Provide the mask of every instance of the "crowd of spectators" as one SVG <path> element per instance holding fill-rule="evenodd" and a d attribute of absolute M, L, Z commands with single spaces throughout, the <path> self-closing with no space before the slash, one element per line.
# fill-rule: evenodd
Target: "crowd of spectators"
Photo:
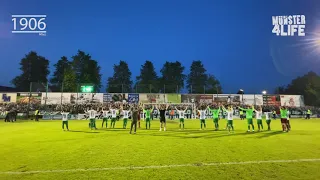
<path fill-rule="evenodd" d="M 37 110 L 38 110 L 42 113 L 47 113 L 62 112 L 62 111 L 66 112 L 70 112 L 70 114 L 79 114 L 84 113 L 88 110 L 91 109 L 98 110 L 107 109 L 111 106 L 114 108 L 119 109 L 123 104 L 119 102 L 115 102 L 117 103 L 98 103 L 76 104 L 61 104 L 49 105 L 30 103 L 31 104 L 23 103 L 0 103 L 0 113 L 14 111 L 18 113 L 24 113 L 31 112 Z M 312 114 L 320 114 L 320 108 L 318 107 L 306 106 L 304 107 L 286 107 L 290 110 L 288 111 L 297 112 L 304 112 L 308 110 L 311 110 Z M 278 113 L 279 108 L 278 106 L 264 105 L 260 107 L 262 107 L 263 111 L 277 111 Z M 177 106 L 179 105 L 177 104 L 171 104 L 173 105 L 169 105 L 168 109 L 174 110 L 176 105 Z M 240 106 L 243 107 L 247 105 L 241 105 L 233 104 L 234 107 Z M 209 105 L 207 104 L 200 104 L 203 106 Z M 255 106 L 256 108 L 259 106 Z M 148 108 L 148 106 L 145 107 Z"/>

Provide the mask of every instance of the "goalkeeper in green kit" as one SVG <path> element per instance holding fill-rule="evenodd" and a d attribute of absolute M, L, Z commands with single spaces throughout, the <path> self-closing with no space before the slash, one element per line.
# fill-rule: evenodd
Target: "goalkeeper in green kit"
<path fill-rule="evenodd" d="M 246 117 L 248 125 L 248 132 L 250 132 L 250 124 L 252 127 L 252 132 L 254 132 L 253 116 L 254 106 L 252 106 L 248 105 L 247 108 L 248 109 L 246 109 L 239 107 L 240 110 L 246 111 Z"/>
<path fill-rule="evenodd" d="M 208 107 L 207 107 L 209 111 L 211 111 L 213 119 L 214 124 L 215 126 L 215 130 L 218 130 L 219 128 L 219 122 L 218 124 L 220 111 L 220 105 L 217 109 L 216 105 L 212 110 L 209 105 Z"/>
<path fill-rule="evenodd" d="M 147 110 L 143 104 L 143 111 L 145 114 L 146 125 L 146 129 L 148 129 L 148 126 L 150 130 L 151 125 L 151 121 L 150 123 L 151 119 L 151 112 L 152 114 L 154 107 L 153 109 L 153 105 L 152 108 L 148 108 Z"/>

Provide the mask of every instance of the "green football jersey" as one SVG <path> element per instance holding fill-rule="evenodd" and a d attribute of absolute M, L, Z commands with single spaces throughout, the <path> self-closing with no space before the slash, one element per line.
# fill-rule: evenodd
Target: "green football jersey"
<path fill-rule="evenodd" d="M 146 118 L 150 118 L 151 116 L 151 110 L 147 109 L 149 110 L 144 110 L 144 111 L 146 114 Z"/>
<path fill-rule="evenodd" d="M 241 109 L 239 110 L 243 110 L 246 111 L 246 118 L 248 119 L 252 119 L 253 118 L 253 114 L 254 108 L 250 109 L 239 108 Z"/>
<path fill-rule="evenodd" d="M 210 110 L 212 114 L 213 118 L 218 118 L 219 117 L 220 109 L 221 108 L 217 109 L 210 109 Z"/>
<path fill-rule="evenodd" d="M 287 118 L 287 112 L 289 112 L 285 109 L 280 109 L 280 114 L 281 118 Z"/>

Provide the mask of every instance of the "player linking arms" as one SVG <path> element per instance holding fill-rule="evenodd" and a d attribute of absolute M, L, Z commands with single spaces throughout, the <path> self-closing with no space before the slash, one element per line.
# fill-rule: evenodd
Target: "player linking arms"
<path fill-rule="evenodd" d="M 200 128 L 201 126 L 200 130 L 202 130 L 206 128 L 206 121 L 205 123 L 206 115 L 206 109 L 202 107 L 204 106 L 200 106 L 200 109 L 202 110 L 196 110 L 198 111 L 200 116 L 199 115 L 200 123 Z"/>
<path fill-rule="evenodd" d="M 208 108 L 210 112 L 211 111 L 213 117 L 213 121 L 215 126 L 215 130 L 218 130 L 219 129 L 219 125 L 218 120 L 219 122 L 220 107 L 216 108 L 215 106 L 212 110 L 208 105 L 207 110 Z"/>
<path fill-rule="evenodd" d="M 280 113 L 281 121 L 283 132 L 288 132 L 287 123 L 287 112 L 288 112 L 286 108 L 284 107 L 280 107 Z"/>
<path fill-rule="evenodd" d="M 232 128 L 232 132 L 234 132 L 233 121 L 233 110 L 232 105 L 229 105 L 227 110 L 223 105 L 222 108 L 225 109 L 223 110 L 227 112 L 227 118 L 228 130 L 230 134 Z"/>
<path fill-rule="evenodd" d="M 147 130 L 149 126 L 149 130 L 151 127 L 151 114 L 153 111 L 154 107 L 152 105 L 152 108 L 147 108 L 146 110 L 145 105 L 143 105 L 143 113 L 145 113 L 146 127 Z"/>
<path fill-rule="evenodd" d="M 253 105 L 250 109 L 250 107 L 248 104 L 248 109 L 246 109 L 239 107 L 240 110 L 246 111 L 246 117 L 248 125 L 248 132 L 250 132 L 250 125 L 252 126 L 252 130 L 254 133 L 254 128 L 253 119 L 252 121 L 253 115 L 254 107 Z"/>
<path fill-rule="evenodd" d="M 123 129 L 126 129 L 127 123 L 129 116 L 129 114 L 130 110 L 129 112 L 128 107 L 125 107 L 125 109 L 122 105 L 123 119 Z"/>
<path fill-rule="evenodd" d="M 291 111 L 287 110 L 287 123 L 286 123 L 288 131 L 292 130 L 291 129 L 290 120 L 290 112 Z"/>
<path fill-rule="evenodd" d="M 111 127 L 114 128 L 115 126 L 115 125 L 117 118 L 117 112 L 118 110 L 114 108 L 111 108 L 111 106 L 109 107 L 111 114 L 111 122 L 110 129 Z"/>
<path fill-rule="evenodd" d="M 179 109 L 176 107 L 175 108 L 178 113 L 180 121 L 179 124 L 180 131 L 182 127 L 183 131 L 184 129 L 184 121 L 185 113 L 188 108 L 187 106 L 183 111 L 181 106 Z"/>
<path fill-rule="evenodd" d="M 106 123 L 106 129 L 108 127 L 107 124 L 108 124 L 108 120 L 109 116 L 108 115 L 109 111 L 102 109 L 103 116 L 102 114 L 103 118 L 102 123 L 102 129 L 104 125 L 104 123 Z"/>
<path fill-rule="evenodd" d="M 90 120 L 89 125 L 89 129 L 90 127 L 92 131 L 93 127 L 94 129 L 98 129 L 96 127 L 96 119 L 95 121 L 96 115 L 96 111 L 92 109 L 88 111 L 89 118 Z"/>
<path fill-rule="evenodd" d="M 265 112 L 266 122 L 268 127 L 268 131 L 272 130 L 271 129 L 270 125 L 271 123 L 271 114 L 273 113 L 269 112 Z"/>
<path fill-rule="evenodd" d="M 258 127 L 258 131 L 263 130 L 262 115 L 262 109 L 260 105 L 258 109 L 259 110 L 255 110 L 257 122 Z"/>
<path fill-rule="evenodd" d="M 164 131 L 166 131 L 166 119 L 165 114 L 168 108 L 168 105 L 160 105 L 160 107 L 156 106 L 158 107 L 156 107 L 160 114 L 160 130 L 158 131 L 162 131 L 162 127 L 164 127 Z"/>

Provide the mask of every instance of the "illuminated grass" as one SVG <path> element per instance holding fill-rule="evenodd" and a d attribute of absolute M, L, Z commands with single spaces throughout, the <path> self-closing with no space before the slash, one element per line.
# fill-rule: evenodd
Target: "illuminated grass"
<path fill-rule="evenodd" d="M 129 135 L 129 129 L 122 129 L 122 121 L 118 121 L 115 129 L 101 129 L 101 121 L 97 121 L 98 130 L 88 130 L 88 121 L 69 121 L 70 132 L 61 130 L 61 121 L 46 121 L 34 122 L 28 121 L 13 123 L 0 122 L 0 179 L 309 179 L 320 179 L 320 161 L 310 162 L 293 162 L 250 164 L 242 164 L 206 166 L 202 166 L 202 163 L 259 161 L 278 160 L 320 159 L 320 119 L 314 120 L 292 119 L 292 131 L 288 133 L 282 133 L 279 120 L 272 121 L 272 131 L 246 133 L 246 121 L 235 120 L 235 134 L 230 134 L 226 131 L 213 131 L 213 120 L 207 120 L 207 130 L 200 131 L 200 124 L 198 120 L 185 120 L 185 130 L 179 130 L 178 121 L 172 121 L 168 120 L 166 132 L 159 132 L 159 120 L 151 120 L 151 130 L 145 130 L 143 121 L 136 135 Z M 194 166 L 189 166 L 140 169 L 117 169 L 71 172 L 54 172 L 23 174 L 4 174 L 4 172 L 20 172 L 98 168 L 159 166 L 172 165 L 185 165 L 194 163 Z M 224 127 L 227 122 L 222 119 L 219 126 Z"/>

